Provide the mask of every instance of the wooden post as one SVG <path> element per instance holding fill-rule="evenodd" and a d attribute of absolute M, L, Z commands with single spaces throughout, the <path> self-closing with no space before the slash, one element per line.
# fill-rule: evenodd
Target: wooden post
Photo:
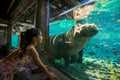
<path fill-rule="evenodd" d="M 50 8 L 49 4 L 49 0 L 37 0 L 36 4 L 36 8 L 35 23 L 35 27 L 40 29 L 42 31 L 43 37 L 43 44 L 42 45 L 38 45 L 37 48 L 37 49 L 40 53 L 42 50 L 42 55 L 43 53 L 46 57 L 46 59 L 45 63 L 49 63 L 47 65 L 50 63 L 51 64 L 53 64 L 53 58 L 51 57 L 53 57 L 51 53 L 49 49 L 49 13 L 50 15 L 49 6 Z M 50 53 L 51 55 L 49 55 Z"/>
<path fill-rule="evenodd" d="M 11 42 L 12 32 L 12 25 L 10 24 L 8 24 L 7 33 L 7 44 L 9 48 L 11 46 Z"/>
<path fill-rule="evenodd" d="M 36 19 L 35 23 L 35 27 L 40 29 L 42 31 L 43 35 L 43 42 L 42 46 L 38 45 L 40 46 L 37 46 L 38 53 L 39 51 L 43 53 L 39 55 L 43 55 L 39 57 L 43 58 L 42 59 L 42 62 L 45 64 L 52 66 L 53 67 L 49 67 L 49 70 L 55 73 L 58 77 L 58 79 L 56 80 L 76 80 L 74 79 L 65 72 L 58 69 L 54 66 L 53 55 L 49 49 L 49 13 L 50 15 L 49 6 L 49 0 L 37 0 L 36 5 L 36 10 L 35 21 Z"/>
<path fill-rule="evenodd" d="M 43 45 L 42 46 L 43 50 L 45 50 L 49 48 L 49 43 L 48 45 L 49 37 L 49 0 L 37 0 L 36 5 L 36 16 L 35 21 L 36 19 L 35 23 L 36 21 L 35 25 L 37 29 L 38 28 L 42 31 L 43 35 Z"/>

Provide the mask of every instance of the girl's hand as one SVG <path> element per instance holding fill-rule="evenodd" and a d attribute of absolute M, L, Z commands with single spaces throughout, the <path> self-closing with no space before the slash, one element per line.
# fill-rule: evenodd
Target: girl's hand
<path fill-rule="evenodd" d="M 54 73 L 50 73 L 48 77 L 50 80 L 54 80 L 58 78 Z"/>
<path fill-rule="evenodd" d="M 47 67 L 49 66 L 45 65 L 44 64 L 45 68 L 49 68 Z"/>

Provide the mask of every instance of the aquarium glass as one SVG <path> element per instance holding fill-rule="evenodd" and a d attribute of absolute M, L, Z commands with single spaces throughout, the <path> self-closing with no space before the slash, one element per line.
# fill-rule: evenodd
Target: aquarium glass
<path fill-rule="evenodd" d="M 57 54 L 57 53 L 58 52 L 54 53 L 55 49 L 51 49 L 53 53 L 59 56 L 57 59 L 55 56 L 55 63 L 59 68 L 63 70 L 77 80 L 120 80 L 120 0 L 96 0 L 96 4 L 94 10 L 89 13 L 87 17 L 83 18 L 79 19 L 81 20 L 76 20 L 70 17 L 71 13 L 70 15 L 71 12 L 65 14 L 61 16 L 57 17 L 57 19 L 50 20 L 49 29 L 49 33 L 50 37 L 54 36 L 54 39 L 50 39 L 53 41 L 51 45 L 53 45 L 56 43 L 57 45 L 55 46 L 60 46 L 60 48 L 55 50 L 57 50 L 59 52 L 65 51 L 62 54 L 62 56 Z M 84 45 L 83 52 L 79 52 L 76 56 L 76 58 L 80 58 L 82 60 L 80 61 L 74 61 L 76 62 L 71 63 L 72 59 L 74 60 L 75 58 L 70 57 L 72 56 L 66 57 L 71 60 L 71 61 L 67 61 L 69 62 L 69 65 L 65 65 L 66 60 L 62 57 L 69 55 L 67 53 L 71 51 L 72 50 L 66 51 L 68 50 L 65 50 L 70 48 L 65 48 L 66 46 L 69 47 L 71 44 L 72 46 L 72 41 L 74 40 L 72 34 L 74 34 L 74 31 L 73 33 L 69 33 L 70 29 L 77 25 L 79 23 L 81 23 L 81 26 L 86 24 L 95 24 L 99 29 L 98 33 L 95 35 Z M 18 48 L 18 41 L 19 37 L 18 35 L 14 35 L 13 37 L 12 35 L 12 46 L 16 48 Z M 56 40 L 59 37 L 65 37 L 58 40 L 58 41 L 62 43 L 58 44 L 57 44 Z M 70 54 L 74 54 L 78 49 L 76 49 Z M 86 12 L 86 11 L 82 12 L 84 13 L 83 16 Z M 66 37 L 64 36 L 69 35 Z"/>
<path fill-rule="evenodd" d="M 65 19 L 61 19 L 62 16 L 58 17 L 56 21 L 52 21 L 50 24 L 50 36 L 56 35 L 55 39 L 56 38 L 57 39 L 60 34 L 65 34 L 67 30 L 68 31 L 74 26 L 79 23 L 82 23 L 82 25 L 87 24 L 85 23 L 91 24 L 95 24 L 99 29 L 98 33 L 94 36 L 93 36 L 89 42 L 84 45 L 83 52 L 83 56 L 81 55 L 83 60 L 82 63 L 77 62 L 73 63 L 70 63 L 69 66 L 66 67 L 65 65 L 65 61 L 63 57 L 57 58 L 55 60 L 57 66 L 78 80 L 116 80 L 120 80 L 120 0 L 96 0 L 96 3 L 94 11 L 91 11 L 87 17 L 83 19 L 79 20 L 69 19 L 71 18 L 65 17 L 63 18 Z M 67 51 L 64 55 L 65 57 L 66 55 Z M 71 59 L 71 55 L 69 58 Z M 53 43 L 54 44 L 55 40 Z M 60 17 L 60 21 L 59 19 Z M 59 46 L 61 46 L 60 44 Z M 64 47 L 63 45 L 62 47 Z M 55 54 L 57 54 L 56 52 Z M 62 45 L 62 42 L 61 43 Z M 59 50 L 58 51 L 59 53 Z"/>
<path fill-rule="evenodd" d="M 12 38 L 11 43 L 14 48 L 18 48 L 19 37 L 18 33 L 17 35 L 13 35 Z"/>

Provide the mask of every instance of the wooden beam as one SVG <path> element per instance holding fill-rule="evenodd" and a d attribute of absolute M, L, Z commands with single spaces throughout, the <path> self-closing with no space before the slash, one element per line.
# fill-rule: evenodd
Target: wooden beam
<path fill-rule="evenodd" d="M 28 22 L 27 20 L 23 20 L 18 22 L 23 23 L 24 23 L 33 25 L 34 23 L 35 22 L 31 20 L 31 22 Z"/>
<path fill-rule="evenodd" d="M 11 45 L 11 41 L 12 31 L 12 25 L 10 24 L 8 24 L 7 33 L 7 44 L 10 48 Z"/>
<path fill-rule="evenodd" d="M 35 13 L 35 5 L 34 5 L 29 9 L 28 9 L 23 18 L 23 19 L 27 20 L 35 17 L 33 16 Z M 31 18 L 31 16 L 32 16 L 32 17 Z"/>
<path fill-rule="evenodd" d="M 40 29 L 42 31 L 43 37 L 43 42 L 42 47 L 43 51 L 48 51 L 49 47 L 49 13 L 50 15 L 49 10 L 49 1 L 47 0 L 37 0 L 36 5 L 36 13 L 35 18 L 36 22 L 35 20 L 36 24 L 35 22 L 35 27 Z"/>
<path fill-rule="evenodd" d="M 60 14 L 64 12 L 73 7 L 74 6 L 72 6 L 68 4 L 64 1 L 61 2 L 62 6 L 54 10 L 52 9 L 51 11 L 50 20 L 54 19 L 60 16 Z M 53 5 L 55 4 L 50 4 Z"/>
<path fill-rule="evenodd" d="M 26 20 L 34 18 L 35 14 L 35 11 L 34 11 L 30 13 L 23 18 Z"/>
<path fill-rule="evenodd" d="M 6 20 L 0 19 L 0 23 L 4 24 L 8 24 L 8 20 Z"/>
<path fill-rule="evenodd" d="M 52 11 L 50 17 L 51 18 L 53 18 L 57 16 L 61 13 L 65 11 L 62 11 L 65 10 L 66 12 L 67 8 L 66 10 L 65 7 L 67 5 L 63 6 L 59 8 L 57 8 L 57 9 Z"/>
<path fill-rule="evenodd" d="M 32 21 L 34 21 L 35 14 L 31 14 L 31 16 L 28 16 L 28 19 Z"/>
<path fill-rule="evenodd" d="M 53 1 L 49 4 L 53 4 L 59 1 L 60 0 L 50 0 Z"/>
<path fill-rule="evenodd" d="M 35 4 L 35 0 L 21 0 L 17 7 L 15 9 L 10 16 L 10 20 L 9 23 L 12 24 L 14 23 L 22 17 L 28 9 L 29 9 Z"/>
<path fill-rule="evenodd" d="M 73 6 L 73 7 L 79 4 L 80 4 L 80 2 L 76 0 L 64 0 L 64 2 L 65 2 L 69 5 Z"/>
<path fill-rule="evenodd" d="M 0 26 L 0 30 L 7 30 L 7 27 L 4 26 Z"/>
<path fill-rule="evenodd" d="M 33 28 L 35 26 L 33 25 L 24 23 L 18 22 L 14 25 L 18 26 L 30 28 Z"/>
<path fill-rule="evenodd" d="M 12 0 L 12 1 L 9 6 L 6 13 L 7 13 L 7 16 L 9 12 L 15 2 L 15 0 Z"/>
<path fill-rule="evenodd" d="M 59 7 L 58 2 L 55 2 L 54 5 L 56 8 L 59 8 L 60 6 Z"/>

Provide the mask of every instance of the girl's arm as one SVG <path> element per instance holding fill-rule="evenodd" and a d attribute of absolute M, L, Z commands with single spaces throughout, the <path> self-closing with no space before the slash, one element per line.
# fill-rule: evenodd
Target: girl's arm
<path fill-rule="evenodd" d="M 39 56 L 39 54 L 35 48 L 31 48 L 33 49 L 30 49 L 30 53 L 29 54 L 32 58 L 34 61 L 43 72 L 52 80 L 55 80 L 53 79 L 58 78 L 52 73 L 50 73 L 46 67 L 42 62 Z"/>

